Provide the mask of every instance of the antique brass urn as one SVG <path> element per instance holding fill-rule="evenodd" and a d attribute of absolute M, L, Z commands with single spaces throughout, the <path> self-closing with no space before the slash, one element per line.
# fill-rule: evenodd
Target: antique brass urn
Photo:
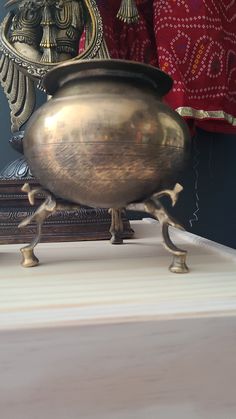
<path fill-rule="evenodd" d="M 58 208 L 85 205 L 112 209 L 112 243 L 122 243 L 120 235 L 122 229 L 121 212 L 124 208 L 147 211 L 161 222 L 165 246 L 175 256 L 169 270 L 176 272 L 188 272 L 185 262 L 186 252 L 179 249 L 171 242 L 168 231 L 169 226 L 181 227 L 167 214 L 160 201 L 160 197 L 165 194 L 169 196 L 174 205 L 182 188 L 178 183 L 172 188 L 179 172 L 183 167 L 188 156 L 189 138 L 188 130 L 182 118 L 162 101 L 163 96 L 171 89 L 172 81 L 170 77 L 154 67 L 132 62 L 111 60 L 95 60 L 65 63 L 55 67 L 44 77 L 44 86 L 47 92 L 52 98 L 35 113 L 28 123 L 23 143 L 25 156 L 32 171 L 46 191 L 46 201 L 34 214 L 23 222 L 21 227 L 35 219 L 38 224 L 40 234 L 40 227 L 45 218 Z M 22 249 L 24 266 L 34 266 L 38 262 L 33 252 L 35 243 Z M 32 201 L 36 192 L 31 190 L 28 184 L 24 186 Z"/>
<path fill-rule="evenodd" d="M 172 86 L 171 78 L 156 68 L 132 62 L 111 60 L 104 35 L 102 20 L 96 0 L 7 0 L 6 5 L 12 9 L 0 25 L 0 82 L 8 100 L 11 111 L 12 132 L 15 139 L 23 139 L 24 154 L 31 170 L 42 186 L 32 190 L 29 184 L 24 185 L 23 190 L 28 193 L 29 203 L 34 204 L 36 195 L 45 195 L 46 199 L 35 212 L 21 222 L 20 227 L 36 222 L 37 232 L 35 239 L 27 246 L 21 249 L 24 267 L 36 266 L 39 262 L 34 253 L 34 248 L 40 239 L 42 224 L 47 217 L 58 210 L 76 210 L 82 205 L 109 208 L 112 218 L 110 231 L 112 244 L 122 243 L 122 212 L 125 208 L 145 211 L 160 220 L 165 246 L 175 256 L 169 270 L 173 272 L 187 272 L 186 251 L 177 248 L 169 238 L 168 226 L 180 227 L 167 213 L 160 201 L 163 195 L 169 196 L 174 205 L 182 188 L 178 183 L 173 187 L 179 172 L 183 167 L 188 155 L 189 136 L 187 128 L 180 116 L 163 103 L 162 99 Z M 139 18 L 136 0 L 122 0 L 116 17 L 129 24 L 137 22 Z M 43 88 L 52 98 L 35 113 L 35 87 Z M 80 50 L 80 44 L 84 34 L 84 49 Z"/>

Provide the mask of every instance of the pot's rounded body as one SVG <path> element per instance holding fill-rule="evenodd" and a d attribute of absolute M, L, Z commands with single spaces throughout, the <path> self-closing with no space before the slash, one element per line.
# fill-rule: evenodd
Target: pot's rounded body
<path fill-rule="evenodd" d="M 35 113 L 27 127 L 24 140 L 24 152 L 32 172 L 42 185 L 56 195 L 73 202 L 96 207 L 123 207 L 132 202 L 141 201 L 158 191 L 167 183 L 168 179 L 173 179 L 183 166 L 188 152 L 189 137 L 187 126 L 179 115 L 162 102 L 161 97 L 171 88 L 171 79 L 159 70 L 140 64 L 111 60 L 106 62 L 101 60 L 62 65 L 51 71 L 46 78 L 45 83 L 47 91 L 55 95 Z"/>

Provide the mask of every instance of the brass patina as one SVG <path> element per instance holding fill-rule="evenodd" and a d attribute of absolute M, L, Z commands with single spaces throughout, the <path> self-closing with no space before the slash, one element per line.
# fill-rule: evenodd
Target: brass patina
<path fill-rule="evenodd" d="M 137 63 L 117 60 L 94 60 L 62 64 L 47 74 L 44 80 L 45 90 L 54 97 L 40 108 L 33 116 L 28 124 L 24 140 L 24 152 L 33 174 L 40 180 L 40 184 L 54 196 L 62 198 L 73 205 L 86 205 L 111 209 L 112 217 L 111 235 L 113 243 L 122 243 L 120 235 L 122 229 L 121 212 L 124 208 L 147 211 L 161 222 L 165 246 L 174 256 L 173 262 L 170 268 L 171 272 L 187 272 L 187 267 L 185 262 L 186 252 L 174 246 L 170 239 L 168 231 L 169 225 L 181 228 L 168 214 L 159 200 L 163 194 L 169 196 L 174 206 L 182 187 L 178 184 L 172 188 L 188 156 L 189 136 L 187 126 L 179 115 L 162 102 L 162 98 L 170 89 L 172 85 L 171 78 L 156 68 Z M 35 214 L 34 218 L 39 226 L 52 211 L 57 209 L 56 199 L 48 195 L 45 203 Z M 35 264 L 35 260 L 30 261 L 28 256 L 23 261 L 24 266 Z M 26 249 L 33 253 L 35 241 Z M 34 192 L 28 191 L 30 197 Z M 27 250 L 23 249 L 23 257 Z M 32 218 L 24 222 L 30 222 Z"/>
<path fill-rule="evenodd" d="M 165 190 L 159 193 L 155 194 L 145 201 L 141 203 L 135 203 L 127 205 L 126 209 L 145 212 L 157 219 L 160 223 L 162 230 L 163 239 L 165 248 L 173 255 L 173 260 L 169 268 L 172 273 L 187 273 L 189 270 L 186 264 L 186 258 L 187 254 L 186 250 L 181 249 L 174 245 L 169 236 L 169 226 L 183 230 L 183 227 L 174 220 L 168 213 L 160 202 L 160 198 L 166 195 L 171 199 L 172 207 L 176 203 L 179 194 L 183 189 L 181 185 L 177 183 L 173 189 Z M 19 224 L 20 229 L 34 222 L 37 224 L 37 232 L 35 237 L 30 244 L 21 249 L 23 267 L 34 267 L 38 265 L 39 261 L 33 250 L 40 241 L 43 222 L 51 215 L 57 211 L 64 210 L 68 211 L 81 208 L 80 206 L 70 203 L 59 203 L 55 197 L 46 190 L 41 188 L 31 189 L 29 184 L 26 183 L 21 190 L 27 192 L 29 201 L 33 206 L 36 194 L 44 194 L 46 198 L 45 202 L 37 209 L 34 214 L 28 217 Z M 121 236 L 123 231 L 123 224 L 121 216 L 123 209 L 114 209 L 110 209 L 112 220 L 110 231 L 112 244 L 122 244 L 123 240 Z"/>

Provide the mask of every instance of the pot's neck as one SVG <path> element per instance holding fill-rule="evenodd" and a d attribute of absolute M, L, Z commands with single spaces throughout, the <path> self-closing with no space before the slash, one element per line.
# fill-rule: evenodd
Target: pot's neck
<path fill-rule="evenodd" d="M 125 94 L 125 86 L 144 89 L 151 92 L 160 98 L 161 96 L 157 83 L 147 76 L 127 71 L 117 70 L 92 69 L 70 74 L 67 75 L 60 80 L 59 87 L 56 93 L 56 97 L 68 94 L 72 96 L 86 90 L 90 92 L 95 91 L 107 92 L 110 91 Z"/>
<path fill-rule="evenodd" d="M 133 80 L 142 83 L 149 84 L 152 88 L 157 88 L 156 82 L 150 78 L 144 75 L 131 72 L 131 71 L 120 70 L 100 69 L 93 69 L 89 70 L 81 71 L 80 72 L 67 75 L 64 78 L 61 82 L 61 86 L 69 81 L 75 80 L 78 81 L 82 79 L 104 78 L 111 79 L 116 80 L 114 79 Z"/>
<path fill-rule="evenodd" d="M 124 60 L 104 60 L 98 59 L 96 60 L 85 60 L 75 61 L 72 63 L 64 63 L 57 66 L 52 70 L 48 72 L 44 79 L 44 85 L 47 92 L 51 95 L 55 94 L 56 91 L 69 82 L 74 82 L 75 80 L 77 84 L 85 80 L 111 80 L 115 83 L 123 83 L 126 79 L 130 83 L 135 83 L 138 85 L 144 85 L 150 88 L 154 94 L 156 93 L 161 97 L 167 94 L 170 90 L 173 84 L 172 78 L 159 69 L 141 63 Z"/>

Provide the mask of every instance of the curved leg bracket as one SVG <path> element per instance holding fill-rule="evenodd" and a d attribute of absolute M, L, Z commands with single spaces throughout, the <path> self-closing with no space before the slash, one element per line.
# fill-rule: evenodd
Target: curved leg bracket
<path fill-rule="evenodd" d="M 170 271 L 174 273 L 187 273 L 190 271 L 189 270 L 186 264 L 186 260 L 187 252 L 184 250 L 180 249 L 176 246 L 173 243 L 170 238 L 169 233 L 169 224 L 165 223 L 162 226 L 162 232 L 164 243 L 165 246 L 167 250 L 173 254 L 173 259 L 171 264 L 169 268 Z"/>
<path fill-rule="evenodd" d="M 108 211 L 111 215 L 111 226 L 109 232 L 110 230 L 111 236 L 111 244 L 123 244 L 123 240 L 122 236 L 123 230 L 123 226 L 122 215 L 123 209 L 116 209 L 112 208 Z"/>
<path fill-rule="evenodd" d="M 39 262 L 38 258 L 34 255 L 34 249 L 39 242 L 41 237 L 42 226 L 44 222 L 56 209 L 56 201 L 50 193 L 40 188 L 31 189 L 30 185 L 27 182 L 21 189 L 28 194 L 28 198 L 31 205 L 34 205 L 36 195 L 41 194 L 45 195 L 46 199 L 35 212 L 35 213 L 25 219 L 20 223 L 18 227 L 22 228 L 28 225 L 33 222 L 36 222 L 37 226 L 37 230 L 36 237 L 32 240 L 30 244 L 20 249 L 22 256 L 22 263 L 21 263 L 23 267 L 32 267 L 37 266 Z"/>
<path fill-rule="evenodd" d="M 152 215 L 160 222 L 162 229 L 162 233 L 165 247 L 173 256 L 173 261 L 169 268 L 171 272 L 178 273 L 184 273 L 188 272 L 188 268 L 186 264 L 186 258 L 187 252 L 175 246 L 170 238 L 169 231 L 169 225 L 179 229 L 183 229 L 168 213 L 164 208 L 159 199 L 164 195 L 169 196 L 174 206 L 183 187 L 177 183 L 173 190 L 165 190 L 155 194 L 149 199 L 143 202 L 131 204 L 126 207 L 129 209 L 139 211 L 144 211 Z M 44 190 L 41 188 L 31 189 L 30 184 L 25 184 L 22 189 L 22 190 L 28 194 L 28 198 L 31 205 L 34 205 L 35 201 L 35 196 L 38 194 L 45 196 L 45 200 L 35 212 L 34 214 L 28 217 L 20 223 L 19 227 L 21 228 L 28 225 L 32 222 L 36 222 L 37 226 L 37 231 L 36 236 L 29 245 L 22 248 L 21 251 L 23 259 L 22 262 L 22 266 L 27 267 L 32 267 L 38 265 L 39 262 L 34 253 L 34 249 L 39 242 L 41 237 L 42 226 L 45 220 L 52 214 L 58 210 L 68 210 L 81 208 L 79 207 L 81 206 L 68 203 L 57 203 L 55 198 L 49 192 Z M 122 236 L 123 228 L 122 213 L 123 209 L 113 208 L 109 210 L 112 220 L 110 230 L 112 244 L 122 244 L 123 240 Z"/>
<path fill-rule="evenodd" d="M 175 246 L 171 240 L 169 234 L 169 226 L 171 226 L 183 230 L 183 227 L 177 223 L 168 213 L 164 208 L 159 199 L 161 197 L 165 195 L 169 196 L 171 200 L 173 207 L 177 201 L 179 193 L 181 192 L 183 188 L 180 184 L 176 184 L 173 190 L 165 190 L 154 195 L 149 199 L 142 203 L 132 204 L 128 206 L 128 209 L 140 211 L 144 211 L 155 217 L 160 223 L 162 228 L 162 234 L 165 248 L 173 255 L 173 260 L 169 268 L 171 272 L 178 273 L 187 273 L 189 270 L 186 264 L 186 258 L 187 252 Z"/>
<path fill-rule="evenodd" d="M 21 263 L 23 267 L 32 267 L 36 266 L 40 263 L 38 259 L 34 253 L 34 249 L 39 242 L 40 242 L 42 230 L 42 226 L 44 222 L 47 218 L 58 210 L 63 210 L 78 209 L 80 205 L 57 203 L 56 200 L 51 193 L 41 188 L 31 189 L 30 185 L 27 183 L 22 187 L 22 191 L 27 193 L 30 204 L 34 205 L 35 201 L 35 197 L 39 194 L 45 196 L 45 200 L 33 214 L 25 219 L 20 223 L 18 227 L 22 228 L 32 223 L 32 222 L 36 222 L 37 228 L 36 236 L 31 242 L 30 244 L 20 249 L 22 256 L 22 263 Z"/>

